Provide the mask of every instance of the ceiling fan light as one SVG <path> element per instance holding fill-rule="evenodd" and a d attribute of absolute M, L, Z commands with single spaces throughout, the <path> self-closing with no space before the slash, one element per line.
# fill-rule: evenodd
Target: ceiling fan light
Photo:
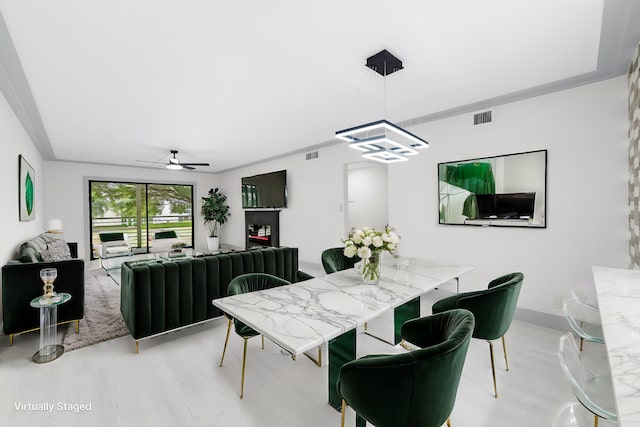
<path fill-rule="evenodd" d="M 179 170 L 183 169 L 182 165 L 174 163 L 171 163 L 166 165 L 166 168 L 172 170 Z"/>

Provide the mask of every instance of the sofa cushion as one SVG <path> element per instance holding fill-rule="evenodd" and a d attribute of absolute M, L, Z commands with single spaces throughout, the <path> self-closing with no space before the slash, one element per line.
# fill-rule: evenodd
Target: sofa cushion
<path fill-rule="evenodd" d="M 60 261 L 65 260 L 72 259 L 70 251 L 66 241 L 62 240 L 53 240 L 47 243 L 47 249 L 40 252 L 41 259 L 46 262 Z"/>
<path fill-rule="evenodd" d="M 44 236 L 46 235 L 42 234 L 22 244 L 20 248 L 19 254 L 19 258 L 21 262 L 42 262 L 43 260 L 39 253 L 47 249 L 47 240 L 50 238 Z"/>

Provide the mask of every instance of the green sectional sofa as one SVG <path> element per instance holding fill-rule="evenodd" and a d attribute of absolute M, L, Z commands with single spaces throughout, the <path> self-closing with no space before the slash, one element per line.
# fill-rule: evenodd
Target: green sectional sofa
<path fill-rule="evenodd" d="M 133 263 L 127 262 L 123 263 L 121 275 L 121 311 L 125 322 L 131 334 L 136 341 L 136 353 L 139 340 L 221 316 L 221 311 L 212 304 L 212 300 L 226 296 L 229 282 L 235 277 L 243 273 L 263 272 L 285 279 L 293 283 L 313 277 L 298 270 L 298 248 L 281 247 L 211 255 L 165 262 Z"/>
<path fill-rule="evenodd" d="M 65 242 L 69 249 L 68 255 L 73 258 L 56 261 L 44 261 L 42 254 L 51 248 L 51 244 L 54 240 L 45 233 L 22 244 L 19 251 L 19 259 L 11 261 L 2 267 L 2 294 L 3 332 L 10 337 L 10 344 L 13 344 L 13 335 L 31 331 L 39 328 L 39 310 L 30 306 L 30 301 L 43 294 L 43 283 L 40 277 L 40 271 L 45 268 L 57 268 L 57 277 L 54 283 L 54 291 L 70 293 L 71 297 L 70 301 L 59 306 L 57 314 L 59 324 L 63 323 L 76 322 L 76 332 L 78 331 L 79 321 L 84 315 L 84 260 L 75 258 L 77 254 L 77 244 Z"/>

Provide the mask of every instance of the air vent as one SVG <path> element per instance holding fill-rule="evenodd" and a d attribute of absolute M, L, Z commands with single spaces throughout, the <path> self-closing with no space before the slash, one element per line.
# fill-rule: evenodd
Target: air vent
<path fill-rule="evenodd" d="M 318 158 L 318 151 L 316 151 L 312 152 L 306 153 L 306 160 L 309 160 Z"/>
<path fill-rule="evenodd" d="M 476 125 L 493 122 L 492 121 L 492 111 L 490 110 L 474 114 L 474 125 Z"/>

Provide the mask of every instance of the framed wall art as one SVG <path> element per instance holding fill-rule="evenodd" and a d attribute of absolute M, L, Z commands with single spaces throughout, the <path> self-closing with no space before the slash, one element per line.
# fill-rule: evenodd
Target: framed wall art
<path fill-rule="evenodd" d="M 448 224 L 484 226 L 503 226 L 537 228 L 546 228 L 547 150 L 533 151 L 442 163 L 438 164 L 439 200 L 439 224 Z"/>
<path fill-rule="evenodd" d="M 19 155 L 19 217 L 20 221 L 31 221 L 35 219 L 35 201 L 34 197 L 35 183 L 35 171 L 22 155 Z"/>

